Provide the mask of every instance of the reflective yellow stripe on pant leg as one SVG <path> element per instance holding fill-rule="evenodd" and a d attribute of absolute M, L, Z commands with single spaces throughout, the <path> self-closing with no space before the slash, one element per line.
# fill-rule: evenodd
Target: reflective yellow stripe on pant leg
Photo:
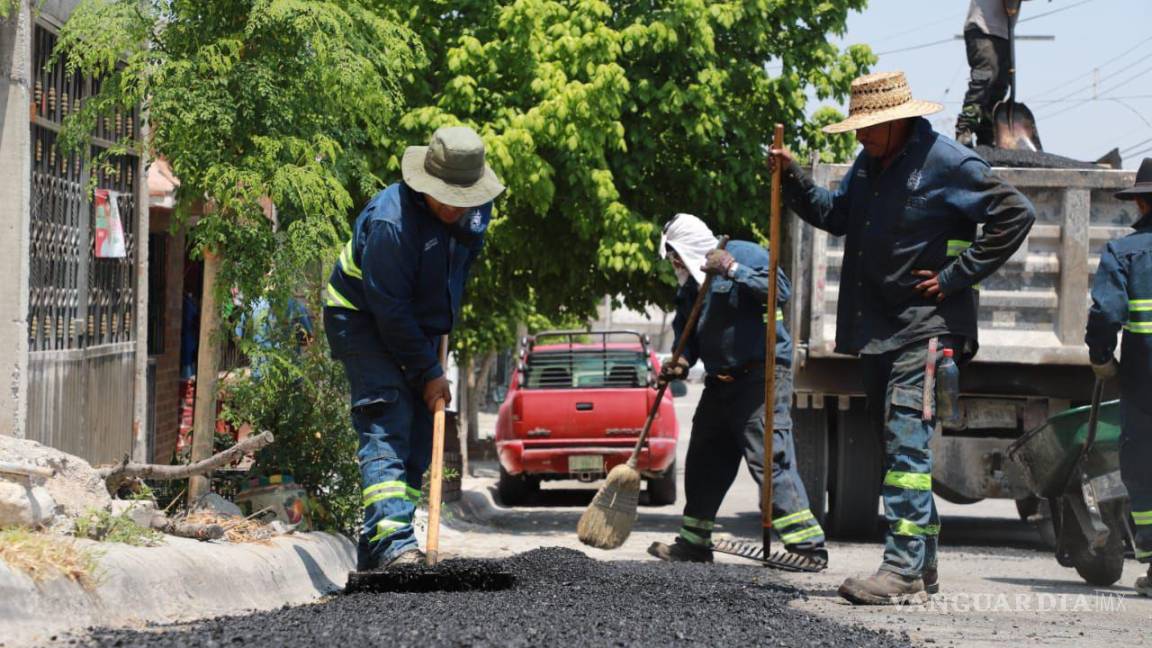
<path fill-rule="evenodd" d="M 387 499 L 397 499 L 406 500 L 405 493 L 406 483 L 399 481 L 388 481 L 374 484 L 364 489 L 362 494 L 363 500 L 363 507 L 366 508 L 377 502 Z"/>
<path fill-rule="evenodd" d="M 679 532 L 679 537 L 692 544 L 699 546 L 709 546 L 711 541 L 698 534 L 692 532 L 682 527 Z"/>
<path fill-rule="evenodd" d="M 809 508 L 801 511 L 797 512 L 778 518 L 772 520 L 773 528 L 778 529 L 815 519 Z"/>
<path fill-rule="evenodd" d="M 797 544 L 805 540 L 824 535 L 821 526 L 817 526 L 809 527 L 799 531 L 780 535 L 781 541 L 786 545 Z"/>
<path fill-rule="evenodd" d="M 705 530 L 713 530 L 715 525 L 714 521 L 700 519 L 688 516 L 683 516 L 683 526 Z"/>
<path fill-rule="evenodd" d="M 411 521 L 407 519 L 396 519 L 392 515 L 377 523 L 377 534 L 370 539 L 371 542 L 376 542 L 385 538 L 410 525 Z"/>
<path fill-rule="evenodd" d="M 905 519 L 898 519 L 892 525 L 892 532 L 896 535 L 917 537 L 938 535 L 940 531 L 940 525 L 935 525 L 921 526 Z"/>
<path fill-rule="evenodd" d="M 923 473 L 915 473 L 896 471 L 888 471 L 885 476 L 884 484 L 887 485 L 910 490 L 930 491 L 932 487 L 931 475 Z"/>
<path fill-rule="evenodd" d="M 1134 523 L 1139 526 L 1145 526 L 1152 525 L 1152 511 L 1133 511 L 1132 516 Z"/>

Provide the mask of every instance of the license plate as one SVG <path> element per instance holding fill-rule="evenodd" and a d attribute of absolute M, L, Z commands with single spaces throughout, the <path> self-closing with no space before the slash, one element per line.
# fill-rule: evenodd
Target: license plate
<path fill-rule="evenodd" d="M 569 471 L 573 473 L 602 473 L 604 470 L 604 460 L 602 456 L 598 455 L 577 455 L 568 457 L 568 463 Z"/>

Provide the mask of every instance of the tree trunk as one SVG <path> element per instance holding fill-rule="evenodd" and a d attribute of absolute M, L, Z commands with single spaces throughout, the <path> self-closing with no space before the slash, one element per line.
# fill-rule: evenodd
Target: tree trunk
<path fill-rule="evenodd" d="M 219 354 L 220 346 L 217 332 L 220 324 L 216 294 L 216 278 L 220 260 L 215 252 L 205 250 L 199 338 L 196 378 L 196 394 L 194 410 L 193 436 L 190 461 L 194 463 L 207 459 L 213 454 L 213 441 L 215 432 Z M 188 501 L 191 506 L 210 489 L 208 477 L 194 476 L 189 479 Z"/>

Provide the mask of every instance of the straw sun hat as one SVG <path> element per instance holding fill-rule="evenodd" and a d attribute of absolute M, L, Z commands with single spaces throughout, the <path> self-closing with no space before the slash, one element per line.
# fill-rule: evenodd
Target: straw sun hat
<path fill-rule="evenodd" d="M 928 115 L 943 110 L 943 106 L 938 103 L 914 99 L 903 72 L 880 72 L 859 77 L 852 82 L 848 119 L 826 126 L 822 130 L 827 133 L 842 133 L 900 119 Z"/>

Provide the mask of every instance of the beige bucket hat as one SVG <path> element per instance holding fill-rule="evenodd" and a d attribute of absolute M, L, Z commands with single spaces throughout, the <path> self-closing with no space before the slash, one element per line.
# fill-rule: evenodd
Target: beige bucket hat
<path fill-rule="evenodd" d="M 504 191 L 505 187 L 485 161 L 485 149 L 483 141 L 473 129 L 463 126 L 441 127 L 434 133 L 429 146 L 411 146 L 406 149 L 401 164 L 403 181 L 415 191 L 429 195 L 444 204 L 457 207 L 475 207 L 488 203 Z"/>
<path fill-rule="evenodd" d="M 848 119 L 826 126 L 822 130 L 827 133 L 841 133 L 900 119 L 928 115 L 944 110 L 942 104 L 914 99 L 904 73 L 899 71 L 875 73 L 859 77 L 852 82 Z"/>

